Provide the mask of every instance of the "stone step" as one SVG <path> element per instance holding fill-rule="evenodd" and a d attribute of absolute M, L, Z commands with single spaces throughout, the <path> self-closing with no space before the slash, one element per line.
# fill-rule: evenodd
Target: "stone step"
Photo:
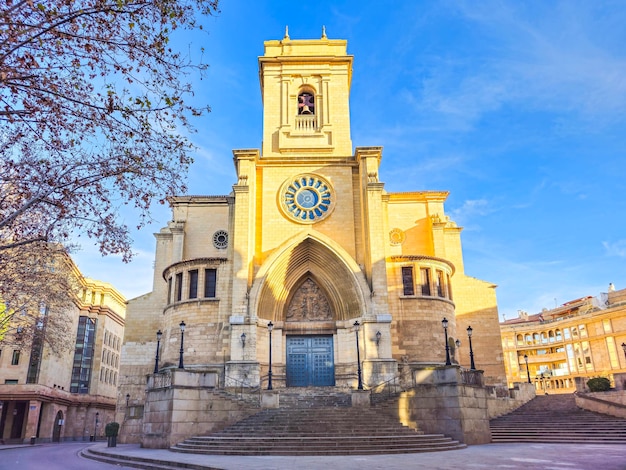
<path fill-rule="evenodd" d="M 143 458 L 139 457 L 128 457 L 120 455 L 113 455 L 95 450 L 91 448 L 87 448 L 80 451 L 80 456 L 92 460 L 113 465 L 120 468 L 137 468 L 145 470 L 180 470 L 181 466 L 180 464 L 173 462 L 167 462 L 156 459 Z M 219 470 L 212 467 L 204 466 L 201 469 L 210 470 Z"/>
<path fill-rule="evenodd" d="M 399 434 L 404 436 L 419 435 L 423 434 L 423 432 L 410 429 L 402 430 L 391 428 L 387 428 L 362 430 L 360 429 L 337 429 L 333 430 L 333 435 L 338 436 L 367 436 L 385 434 Z M 285 436 L 308 437 L 315 437 L 315 435 L 328 436 L 328 432 L 324 430 L 304 430 L 297 427 L 292 428 L 286 427 L 272 429 L 271 435 L 277 437 Z M 258 427 L 253 427 L 246 431 L 230 429 L 213 434 L 214 436 L 233 437 L 243 437 L 264 432 L 268 428 Z"/>
<path fill-rule="evenodd" d="M 425 452 L 466 448 L 464 444 L 445 436 L 436 434 L 430 435 L 403 425 L 384 409 L 335 406 L 295 406 L 290 408 L 266 409 L 210 436 L 197 436 L 172 447 L 172 451 L 208 454 L 231 455 L 361 455 Z"/>
<path fill-rule="evenodd" d="M 271 442 L 271 440 L 255 442 L 248 445 L 241 443 L 237 445 L 209 446 L 195 446 L 190 447 L 180 444 L 170 449 L 176 452 L 187 452 L 217 455 L 341 455 L 361 455 L 407 453 L 428 452 L 466 448 L 464 444 L 448 439 L 443 439 L 439 441 L 431 441 L 419 442 L 415 441 L 407 442 L 397 438 L 394 442 L 376 445 L 370 442 L 353 441 L 355 442 L 332 445 L 332 441 L 321 441 L 320 443 L 303 445 L 303 443 L 279 445 Z"/>
<path fill-rule="evenodd" d="M 579 442 L 592 443 L 626 443 L 626 420 L 606 415 L 599 414 L 577 408 L 574 395 L 553 395 L 551 396 L 539 396 L 510 414 L 499 417 L 490 422 L 492 442 L 532 442 L 555 443 L 575 443 Z"/>
<path fill-rule="evenodd" d="M 188 445 L 207 445 L 216 443 L 220 444 L 227 443 L 243 443 L 248 444 L 258 442 L 281 445 L 298 443 L 317 444 L 321 442 L 327 442 L 333 445 L 341 445 L 344 443 L 359 443 L 368 442 L 376 444 L 389 442 L 393 443 L 399 439 L 407 441 L 422 442 L 443 442 L 450 439 L 443 435 L 433 434 L 428 435 L 422 434 L 418 434 L 409 439 L 404 435 L 389 435 L 373 436 L 365 438 L 358 437 L 358 439 L 352 436 L 333 437 L 323 436 L 278 436 L 256 437 L 234 437 L 212 436 L 204 436 L 196 437 L 185 440 L 183 444 Z"/>

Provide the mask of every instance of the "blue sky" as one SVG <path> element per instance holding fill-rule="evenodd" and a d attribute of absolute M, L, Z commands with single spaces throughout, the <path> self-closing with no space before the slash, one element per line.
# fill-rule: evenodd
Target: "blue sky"
<path fill-rule="evenodd" d="M 261 148 L 262 116 L 257 57 L 263 54 L 263 41 L 282 38 L 287 24 L 291 39 L 320 38 L 323 24 L 330 39 L 348 39 L 348 52 L 354 56 L 351 102 L 353 146 L 384 146 L 380 177 L 387 191 L 450 190 L 445 211 L 461 226 L 466 274 L 495 283 L 501 317 L 513 318 L 519 309 L 534 313 L 579 297 L 606 292 L 610 281 L 619 289 L 626 287 L 626 15 L 626 4 L 621 1 L 397 1 L 343 0 L 310 2 L 222 0 L 221 14 L 204 22 L 209 34 L 178 38 L 177 43 L 196 56 L 201 46 L 210 68 L 206 78 L 195 82 L 195 101 L 212 106 L 212 113 L 194 122 L 199 132 L 191 137 L 198 148 L 188 182 L 190 194 L 229 194 L 235 181 L 231 149 Z M 151 291 L 154 239 L 152 235 L 171 217 L 168 209 L 154 212 L 155 224 L 134 235 L 136 258 L 128 266 L 115 257 L 102 258 L 84 239 L 75 260 L 85 275 L 110 282 L 129 298 Z"/>

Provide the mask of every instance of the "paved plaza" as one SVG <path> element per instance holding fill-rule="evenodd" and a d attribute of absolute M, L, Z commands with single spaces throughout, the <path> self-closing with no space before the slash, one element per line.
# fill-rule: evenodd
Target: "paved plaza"
<path fill-rule="evenodd" d="M 173 453 L 167 450 L 142 449 L 137 445 L 119 445 L 114 448 L 107 448 L 105 443 L 101 442 L 96 444 L 82 443 L 48 444 L 29 446 L 0 446 L 0 469 L 11 468 L 18 461 L 25 463 L 29 454 L 39 453 L 43 459 L 48 451 L 56 456 L 66 448 L 67 460 L 56 458 L 46 464 L 47 470 L 67 468 L 73 459 L 80 459 L 78 465 L 70 468 L 103 468 L 104 464 L 86 459 L 77 455 L 82 448 L 92 447 L 96 450 L 122 456 L 145 458 L 176 467 L 176 463 L 191 464 L 197 469 L 206 468 L 226 470 L 314 470 L 318 469 L 365 470 L 373 469 L 390 470 L 424 469 L 459 470 L 463 469 L 552 470 L 626 470 L 626 445 L 530 444 L 494 444 L 470 446 L 462 450 L 414 454 L 361 456 L 312 456 L 298 457 L 276 456 L 222 456 Z M 111 469 L 124 467 L 110 465 Z"/>

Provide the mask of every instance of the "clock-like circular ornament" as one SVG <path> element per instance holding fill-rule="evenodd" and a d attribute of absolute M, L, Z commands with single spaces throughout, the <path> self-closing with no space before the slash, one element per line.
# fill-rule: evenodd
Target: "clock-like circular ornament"
<path fill-rule="evenodd" d="M 393 228 L 389 233 L 389 237 L 391 245 L 399 245 L 403 244 L 406 238 L 406 235 L 404 231 L 398 228 Z"/>
<path fill-rule="evenodd" d="M 312 174 L 302 174 L 287 180 L 282 186 L 278 194 L 279 200 L 279 205 L 282 211 L 287 217 L 300 223 L 306 223 L 310 224 L 318 222 L 325 218 L 331 213 L 334 208 L 335 202 L 335 193 L 330 183 L 324 178 L 318 175 Z"/>

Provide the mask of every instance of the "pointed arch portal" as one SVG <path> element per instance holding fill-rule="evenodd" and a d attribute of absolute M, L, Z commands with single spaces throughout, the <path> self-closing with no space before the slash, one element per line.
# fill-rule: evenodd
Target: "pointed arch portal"
<path fill-rule="evenodd" d="M 360 269 L 347 253 L 322 236 L 308 234 L 299 240 L 292 240 L 276 252 L 259 272 L 257 279 L 257 316 L 277 323 L 284 337 L 286 385 L 290 387 L 311 386 L 335 386 L 335 343 L 338 327 L 344 330 L 346 321 L 362 316 L 368 308 L 363 291 L 364 278 Z"/>
<path fill-rule="evenodd" d="M 332 315 L 327 321 L 340 321 L 358 317 L 364 314 L 367 308 L 358 277 L 363 275 L 357 267 L 351 266 L 339 253 L 320 240 L 309 236 L 299 242 L 283 249 L 277 257 L 272 260 L 259 280 L 261 284 L 258 296 L 257 313 L 259 317 L 274 321 L 289 321 L 289 316 L 305 314 L 293 301 L 296 297 L 302 301 L 314 294 L 324 303 L 323 308 Z M 307 312 L 312 315 L 321 315 L 322 304 L 318 302 L 316 311 Z"/>

